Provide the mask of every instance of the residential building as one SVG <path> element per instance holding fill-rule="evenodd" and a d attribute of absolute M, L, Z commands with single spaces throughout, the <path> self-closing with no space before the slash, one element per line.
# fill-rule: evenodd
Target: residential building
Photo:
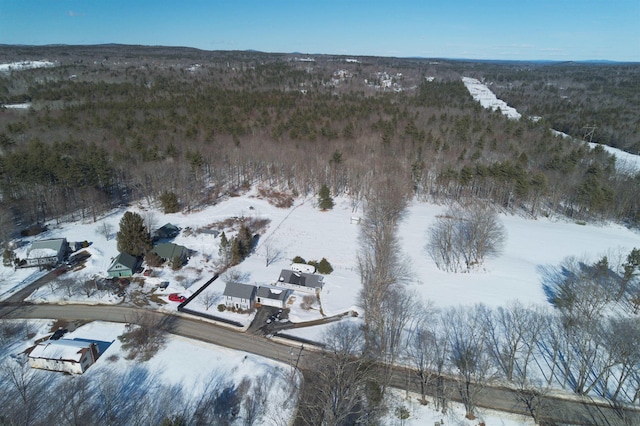
<path fill-rule="evenodd" d="M 181 259 L 182 264 L 186 262 L 188 257 L 189 251 L 186 247 L 179 245 L 171 243 L 159 243 L 151 250 L 156 254 L 164 261 L 172 261 L 176 256 Z"/>
<path fill-rule="evenodd" d="M 48 370 L 57 371 L 73 374 L 81 374 L 95 362 L 99 355 L 99 350 L 97 345 L 91 342 L 80 340 L 59 339 L 61 340 L 46 340 L 33 347 L 28 354 L 28 360 L 31 367 Z"/>
<path fill-rule="evenodd" d="M 273 285 L 277 287 L 283 287 L 292 289 L 296 291 L 300 291 L 310 293 L 316 293 L 321 291 L 324 285 L 323 276 L 319 275 L 283 269 L 280 274 L 278 281 Z"/>
<path fill-rule="evenodd" d="M 68 251 L 68 244 L 66 238 L 61 238 L 57 239 L 51 239 L 34 241 L 29 249 L 27 253 L 26 262 L 27 266 L 54 266 L 64 261 Z"/>
<path fill-rule="evenodd" d="M 228 308 L 245 310 L 249 310 L 253 309 L 256 292 L 257 291 L 256 286 L 252 285 L 231 282 L 226 284 L 223 294 L 225 304 Z"/>
<path fill-rule="evenodd" d="M 119 253 L 113 260 L 107 271 L 108 275 L 111 277 L 130 277 L 137 271 L 139 259 L 135 257 L 126 253 Z"/>
<path fill-rule="evenodd" d="M 256 306 L 270 306 L 279 308 L 284 309 L 291 294 L 293 290 L 269 286 L 261 286 L 257 289 L 256 296 Z"/>

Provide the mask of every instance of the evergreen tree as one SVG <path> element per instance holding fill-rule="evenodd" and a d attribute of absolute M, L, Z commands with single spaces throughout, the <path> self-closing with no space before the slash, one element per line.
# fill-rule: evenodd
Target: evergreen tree
<path fill-rule="evenodd" d="M 229 241 L 226 236 L 225 232 L 223 231 L 220 237 L 219 256 L 222 261 L 224 265 L 229 265 L 231 260 L 231 245 Z"/>
<path fill-rule="evenodd" d="M 230 265 L 236 265 L 240 263 L 243 259 L 243 251 L 240 242 L 238 238 L 233 238 L 231 242 L 230 253 Z"/>
<path fill-rule="evenodd" d="M 117 245 L 118 251 L 127 253 L 133 256 L 142 256 L 151 249 L 152 245 L 149 233 L 144 224 L 143 218 L 139 214 L 126 211 L 120 222 L 120 229 L 117 234 Z"/>
<path fill-rule="evenodd" d="M 253 248 L 253 242 L 254 242 L 252 233 L 250 229 L 246 224 L 242 224 L 237 237 L 239 241 L 241 251 L 242 259 L 246 258 L 249 255 Z"/>
<path fill-rule="evenodd" d="M 317 271 L 322 274 L 329 274 L 334 271 L 330 263 L 323 257 L 320 261 L 317 266 Z"/>
<path fill-rule="evenodd" d="M 164 191 L 159 198 L 164 212 L 166 214 L 171 213 L 175 213 L 179 211 L 179 204 L 177 196 L 174 192 Z"/>
<path fill-rule="evenodd" d="M 334 204 L 333 198 L 331 197 L 329 189 L 325 183 L 321 188 L 319 192 L 318 199 L 318 204 L 321 210 L 329 210 L 333 208 Z"/>

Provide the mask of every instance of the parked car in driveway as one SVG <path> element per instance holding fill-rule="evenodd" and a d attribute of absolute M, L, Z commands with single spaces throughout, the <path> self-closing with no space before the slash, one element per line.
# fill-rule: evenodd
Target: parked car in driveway
<path fill-rule="evenodd" d="M 153 271 L 151 270 L 153 269 L 145 269 L 143 273 L 143 275 L 147 277 L 151 276 Z"/>
<path fill-rule="evenodd" d="M 168 296 L 168 299 L 171 301 L 182 303 L 186 301 L 186 297 L 178 294 L 177 293 L 173 293 Z"/>

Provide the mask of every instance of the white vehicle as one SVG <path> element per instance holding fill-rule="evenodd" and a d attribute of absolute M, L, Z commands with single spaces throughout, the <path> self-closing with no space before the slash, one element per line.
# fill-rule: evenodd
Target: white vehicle
<path fill-rule="evenodd" d="M 312 274 L 316 272 L 316 267 L 312 265 L 301 263 L 292 263 L 290 269 L 296 272 Z"/>

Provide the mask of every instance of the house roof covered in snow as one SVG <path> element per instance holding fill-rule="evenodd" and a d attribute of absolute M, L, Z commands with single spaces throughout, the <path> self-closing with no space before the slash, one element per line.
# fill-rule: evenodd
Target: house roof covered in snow
<path fill-rule="evenodd" d="M 37 358 L 61 360 L 66 360 L 80 362 L 81 358 L 85 351 L 91 349 L 91 342 L 65 339 L 61 339 L 59 340 L 46 340 L 40 343 L 33 348 L 29 355 L 32 358 Z"/>
<path fill-rule="evenodd" d="M 275 300 L 284 301 L 286 300 L 290 292 L 290 290 L 280 288 L 276 287 L 266 286 L 260 286 L 257 290 L 256 297 Z"/>
<path fill-rule="evenodd" d="M 28 251 L 27 256 L 29 258 L 36 258 L 49 257 L 56 256 L 64 250 L 66 246 L 66 238 L 61 238 L 57 239 L 51 239 L 34 241 Z"/>

